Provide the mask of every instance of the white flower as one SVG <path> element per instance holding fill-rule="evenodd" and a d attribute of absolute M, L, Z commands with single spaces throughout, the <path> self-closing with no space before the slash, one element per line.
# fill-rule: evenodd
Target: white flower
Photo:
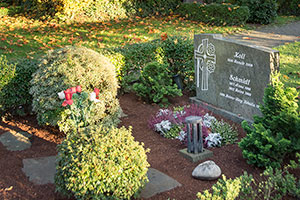
<path fill-rule="evenodd" d="M 206 113 L 203 118 L 203 125 L 209 128 L 209 126 L 210 128 L 213 121 L 217 121 L 215 117 L 211 116 L 207 113 Z"/>
<path fill-rule="evenodd" d="M 100 100 L 96 98 L 96 93 L 95 92 L 91 92 L 89 97 L 90 101 L 97 103 L 101 101 Z"/>
<path fill-rule="evenodd" d="M 216 147 L 221 146 L 221 142 L 222 138 L 219 133 L 210 133 L 205 139 L 206 143 L 207 141 L 207 146 L 210 147 Z"/>
<path fill-rule="evenodd" d="M 172 125 L 170 121 L 168 120 L 163 120 L 161 123 L 161 127 L 165 130 L 169 131 L 171 129 L 171 125 Z"/>
<path fill-rule="evenodd" d="M 183 141 L 184 140 L 186 136 L 186 132 L 182 130 L 181 130 L 179 134 L 176 138 L 180 140 L 181 141 Z"/>
<path fill-rule="evenodd" d="M 65 96 L 64 91 L 62 91 L 58 93 L 57 92 L 59 99 L 63 99 L 61 100 L 65 99 Z"/>
<path fill-rule="evenodd" d="M 182 111 L 176 111 L 174 114 L 174 118 L 176 119 L 180 116 L 184 116 L 186 113 L 184 110 Z"/>
<path fill-rule="evenodd" d="M 155 129 L 155 131 L 160 132 L 162 134 L 164 134 L 164 132 L 169 131 L 171 129 L 171 125 L 172 125 L 170 121 L 168 120 L 165 120 L 161 121 L 161 122 L 154 125 Z"/>
<path fill-rule="evenodd" d="M 167 109 L 160 109 L 157 114 L 156 116 L 159 117 L 159 116 L 168 115 L 170 112 L 171 114 L 171 111 Z"/>

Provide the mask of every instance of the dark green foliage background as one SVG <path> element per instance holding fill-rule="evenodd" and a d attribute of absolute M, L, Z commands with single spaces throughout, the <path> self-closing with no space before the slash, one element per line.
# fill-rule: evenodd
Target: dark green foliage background
<path fill-rule="evenodd" d="M 189 19 L 210 24 L 221 26 L 228 25 L 243 25 L 248 19 L 250 15 L 249 14 L 249 10 L 247 7 L 227 4 L 216 4 L 214 3 L 206 5 L 201 4 L 189 3 L 185 3 L 187 4 L 182 4 L 176 11 L 176 13 L 183 17 L 187 17 Z"/>
<path fill-rule="evenodd" d="M 274 21 L 277 16 L 277 7 L 276 0 L 236 0 L 233 2 L 241 6 L 246 6 L 249 8 L 250 12 L 250 16 L 247 22 L 263 24 L 268 24 L 274 22 Z"/>

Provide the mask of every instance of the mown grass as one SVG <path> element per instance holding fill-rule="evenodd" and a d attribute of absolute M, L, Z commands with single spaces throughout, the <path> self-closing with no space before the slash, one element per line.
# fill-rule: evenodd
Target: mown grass
<path fill-rule="evenodd" d="M 239 32 L 247 29 L 250 27 L 238 27 L 234 26 L 224 27 L 216 27 L 197 22 L 193 22 L 176 16 L 172 16 L 161 18 L 154 17 L 152 18 L 137 18 L 130 20 L 119 20 L 107 22 L 95 22 L 91 23 L 87 22 L 83 23 L 61 24 L 53 22 L 45 22 L 29 19 L 25 17 L 15 17 L 5 16 L 0 19 L 0 54 L 4 54 L 11 60 L 22 57 L 32 57 L 40 54 L 50 49 L 62 47 L 68 45 L 82 45 L 96 50 L 100 48 L 123 46 L 127 43 L 133 43 L 144 42 L 160 38 L 162 34 L 167 33 L 167 35 L 179 35 L 191 37 L 196 33 L 225 33 L 229 34 Z"/>
<path fill-rule="evenodd" d="M 287 44 L 274 48 L 281 52 L 280 53 L 280 71 L 282 75 L 282 79 L 286 86 L 292 87 L 296 87 L 300 86 L 300 42 L 296 42 L 294 43 Z"/>

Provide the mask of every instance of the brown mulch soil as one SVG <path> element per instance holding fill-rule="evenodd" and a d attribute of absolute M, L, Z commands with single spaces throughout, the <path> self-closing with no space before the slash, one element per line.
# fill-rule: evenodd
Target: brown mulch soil
<path fill-rule="evenodd" d="M 148 161 L 152 167 L 166 174 L 180 182 L 182 186 L 155 196 L 149 199 L 168 199 L 187 200 L 196 198 L 196 193 L 210 188 L 217 181 L 202 181 L 194 179 L 191 175 L 193 170 L 200 162 L 192 163 L 179 154 L 179 150 L 185 148 L 178 140 L 174 140 L 163 138 L 157 133 L 149 129 L 147 123 L 150 117 L 159 110 L 159 106 L 146 104 L 140 100 L 133 94 L 120 95 L 120 103 L 123 110 L 127 117 L 122 118 L 121 126 L 133 126 L 133 135 L 137 141 L 143 142 L 146 148 L 151 150 L 148 156 Z M 65 199 L 55 192 L 55 184 L 35 185 L 29 181 L 22 171 L 22 159 L 56 155 L 56 145 L 60 143 L 63 139 L 63 135 L 56 129 L 38 126 L 34 116 L 28 116 L 20 118 L 16 118 L 9 120 L 5 120 L 0 123 L 0 135 L 7 131 L 27 131 L 33 135 L 32 148 L 23 151 L 13 152 L 7 151 L 0 142 L 0 200 L 12 199 L 31 200 L 36 199 L 40 200 L 57 199 Z M 223 174 L 231 178 L 241 175 L 245 171 L 257 177 L 262 171 L 247 164 L 237 144 L 224 146 L 220 148 L 212 148 L 214 156 L 211 158 L 221 169 Z M 172 99 L 172 106 L 185 105 L 189 103 L 189 97 L 185 95 L 184 96 Z M 231 122 L 238 130 L 240 138 L 246 135 L 239 125 Z"/>

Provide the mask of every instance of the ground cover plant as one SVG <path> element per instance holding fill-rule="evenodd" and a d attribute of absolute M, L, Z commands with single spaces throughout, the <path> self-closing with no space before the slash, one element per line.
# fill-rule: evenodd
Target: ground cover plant
<path fill-rule="evenodd" d="M 185 122 L 185 118 L 189 116 L 198 116 L 202 118 L 202 131 L 203 141 L 204 147 L 213 147 L 222 146 L 228 144 L 233 144 L 237 141 L 238 137 L 238 133 L 231 125 L 227 123 L 222 120 L 217 120 L 214 116 L 209 115 L 208 110 L 202 108 L 194 104 L 177 107 L 173 107 L 172 109 L 161 109 L 153 116 L 149 119 L 148 123 L 148 127 L 154 131 L 158 132 L 161 135 L 166 138 L 174 139 L 175 138 L 180 140 L 183 144 L 187 144 L 187 130 Z"/>

